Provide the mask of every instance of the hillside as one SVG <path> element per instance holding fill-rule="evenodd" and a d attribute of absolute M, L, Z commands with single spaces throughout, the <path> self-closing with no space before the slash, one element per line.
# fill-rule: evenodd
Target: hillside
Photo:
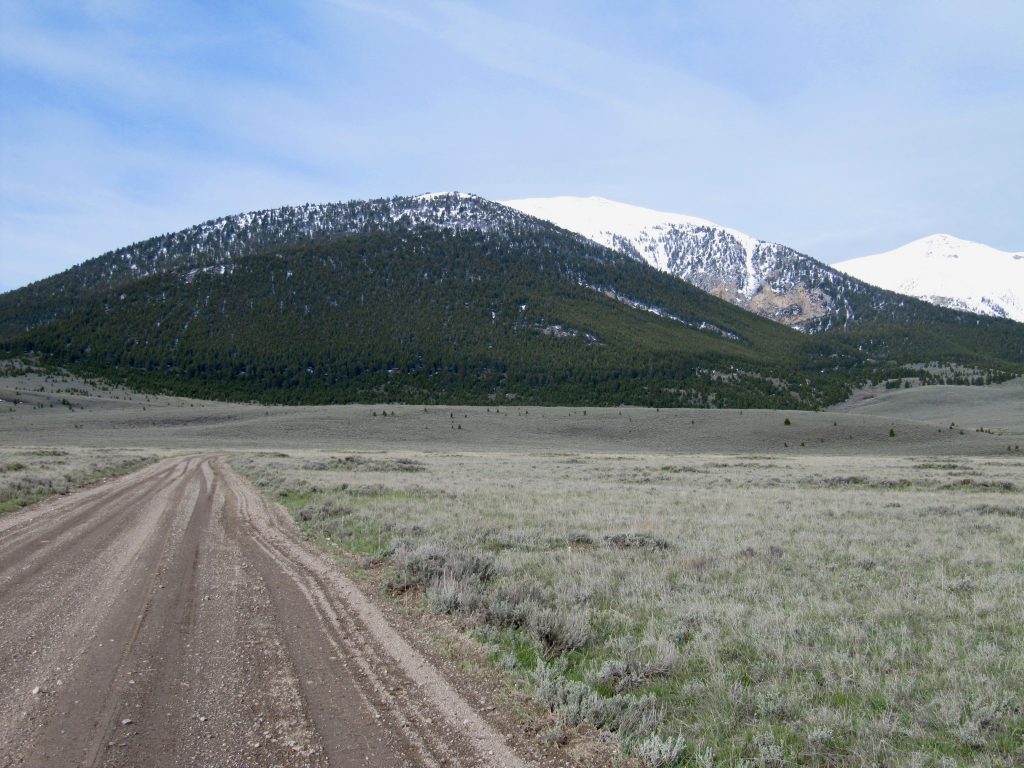
<path fill-rule="evenodd" d="M 966 429 L 968 434 L 983 429 L 982 434 L 1012 435 L 1017 441 L 1024 436 L 1024 378 L 1017 379 L 981 388 L 950 385 L 891 389 L 879 388 L 858 391 L 850 399 L 830 408 L 832 412 L 884 418 L 894 418 L 933 423 L 946 429 L 952 424 L 957 429 Z"/>
<path fill-rule="evenodd" d="M 57 361 L 146 387 L 214 398 L 319 403 L 352 401 L 485 402 L 489 400 L 558 403 L 621 403 L 815 406 L 836 400 L 846 388 L 832 373 L 803 375 L 795 333 L 745 312 L 622 255 L 508 211 L 507 226 L 476 229 L 391 225 L 225 259 L 217 252 L 194 252 L 188 259 L 137 260 L 104 285 L 100 280 L 78 292 L 73 312 L 6 341 L 9 352 L 45 354 Z M 84 265 L 79 273 L 102 274 L 128 260 L 121 256 Z M 467 202 L 468 215 L 494 204 Z M 149 273 L 132 281 L 130 273 Z"/>
<path fill-rule="evenodd" d="M 1024 366 L 1024 325 L 940 309 L 903 296 L 868 320 L 808 336 L 762 318 L 623 253 L 507 207 L 475 196 L 454 193 L 280 209 L 227 217 L 111 252 L 43 281 L 0 296 L 0 348 L 10 355 L 30 355 L 147 389 L 208 398 L 289 403 L 378 402 L 613 404 L 816 408 L 839 401 L 858 383 L 909 374 L 907 363 L 936 360 L 969 363 L 1002 377 Z"/>
<path fill-rule="evenodd" d="M 157 236 L 98 256 L 61 273 L 0 296 L 0 339 L 68 315 L 90 297 L 151 275 L 171 270 L 183 274 L 190 270 L 215 269 L 261 251 L 310 243 L 347 235 L 384 231 L 411 233 L 419 229 L 486 232 L 499 230 L 511 237 L 520 231 L 537 231 L 536 223 L 530 218 L 480 197 L 460 193 L 295 206 L 291 206 L 221 217 L 181 231 Z"/>

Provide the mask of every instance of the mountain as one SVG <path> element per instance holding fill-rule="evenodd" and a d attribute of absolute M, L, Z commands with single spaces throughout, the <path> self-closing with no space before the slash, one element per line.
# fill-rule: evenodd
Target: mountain
<path fill-rule="evenodd" d="M 527 217 L 485 199 L 463 193 L 456 192 L 400 198 L 291 206 L 221 217 L 181 231 L 157 236 L 101 255 L 54 276 L 0 296 L 0 339 L 68 315 L 95 290 L 114 288 L 154 274 L 170 271 L 209 270 L 229 266 L 248 255 L 272 249 L 369 232 L 429 227 L 451 231 L 474 231 L 485 233 L 499 229 L 509 232 L 534 225 Z"/>
<path fill-rule="evenodd" d="M 1011 253 L 944 234 L 936 234 L 915 241 L 891 251 L 848 260 L 834 264 L 835 268 L 867 283 L 926 300 L 937 305 L 1024 322 L 1024 252 Z"/>
<path fill-rule="evenodd" d="M 9 354 L 32 355 L 143 387 L 214 398 L 307 403 L 361 401 L 573 403 L 817 407 L 842 398 L 850 373 L 836 370 L 862 364 L 859 352 L 845 349 L 823 370 L 815 354 L 803 353 L 799 334 L 759 318 L 617 252 L 506 207 L 475 196 L 454 193 L 272 210 L 227 217 L 110 252 L 24 289 L 0 295 L 0 342 Z"/>
<path fill-rule="evenodd" d="M 553 223 L 609 247 L 617 249 L 704 290 L 772 320 L 803 331 L 818 332 L 832 328 L 844 328 L 901 315 L 905 297 L 879 288 L 781 244 L 767 242 L 706 220 L 679 214 L 661 212 L 595 197 L 554 197 L 504 201 L 507 206 Z"/>
<path fill-rule="evenodd" d="M 1024 371 L 1024 324 L 949 310 L 847 279 L 846 311 L 815 326 L 817 333 L 805 335 L 716 297 L 636 258 L 516 209 L 472 195 L 443 193 L 420 196 L 289 207 L 224 217 L 109 252 L 37 283 L 0 295 L 0 354 L 33 357 L 143 388 L 211 398 L 289 403 L 374 402 L 621 404 L 817 408 L 842 400 L 859 382 L 932 375 L 910 365 L 938 361 L 972 368 L 971 380 L 998 378 Z"/>

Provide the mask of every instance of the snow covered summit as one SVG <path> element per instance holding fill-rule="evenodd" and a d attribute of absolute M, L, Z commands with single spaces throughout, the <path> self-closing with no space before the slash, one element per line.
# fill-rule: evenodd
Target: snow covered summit
<path fill-rule="evenodd" d="M 1005 252 L 980 243 L 965 240 L 946 234 L 934 234 L 886 252 L 847 260 L 833 265 L 838 269 L 862 281 L 890 290 L 920 298 L 939 305 L 1024 322 L 1024 252 Z"/>
<path fill-rule="evenodd" d="M 544 219 L 610 247 L 620 247 L 625 239 L 634 245 L 648 263 L 663 271 L 668 271 L 672 253 L 663 235 L 676 229 L 719 231 L 741 246 L 748 259 L 756 249 L 758 241 L 750 236 L 703 219 L 681 214 L 657 211 L 594 196 L 586 197 L 559 196 L 548 198 L 532 198 L 507 201 L 502 203 L 535 217 Z"/>
<path fill-rule="evenodd" d="M 844 296 L 847 279 L 826 265 L 782 245 L 761 240 L 701 218 L 680 214 L 657 211 L 595 197 L 553 197 L 503 201 L 506 205 L 579 234 L 601 244 L 617 249 L 709 292 L 783 324 L 803 330 L 822 330 L 838 322 L 842 324 L 852 315 Z"/>

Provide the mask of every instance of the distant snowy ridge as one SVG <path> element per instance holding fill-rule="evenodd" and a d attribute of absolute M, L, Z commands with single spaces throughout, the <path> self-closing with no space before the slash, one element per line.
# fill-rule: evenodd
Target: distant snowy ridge
<path fill-rule="evenodd" d="M 546 220 L 608 246 L 613 247 L 623 239 L 642 244 L 645 260 L 662 271 L 668 271 L 672 257 L 671 248 L 662 240 L 657 239 L 654 235 L 676 229 L 707 230 L 722 234 L 741 246 L 749 258 L 757 248 L 758 240 L 733 229 L 726 228 L 707 220 L 681 214 L 657 211 L 596 197 L 577 197 L 563 196 L 500 201 L 504 204 L 528 214 Z"/>
<path fill-rule="evenodd" d="M 890 290 L 917 297 L 942 306 L 1024 322 L 1024 252 L 1005 252 L 980 243 L 964 240 L 945 234 L 935 234 L 886 252 L 847 260 L 833 265 L 838 269 L 862 281 Z"/>
<path fill-rule="evenodd" d="M 844 324 L 855 316 L 848 299 L 860 289 L 849 278 L 824 264 L 782 245 L 759 240 L 736 230 L 694 216 L 652 210 L 595 197 L 564 197 L 505 200 L 505 205 L 577 233 L 603 245 L 615 248 L 711 293 L 778 322 L 808 332 Z"/>

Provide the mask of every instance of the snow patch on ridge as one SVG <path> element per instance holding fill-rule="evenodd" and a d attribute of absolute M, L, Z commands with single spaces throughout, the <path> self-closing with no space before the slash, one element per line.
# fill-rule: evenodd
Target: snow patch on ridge
<path fill-rule="evenodd" d="M 422 194 L 415 197 L 414 199 L 427 202 L 442 198 L 452 197 L 458 199 L 476 199 L 476 196 L 472 194 L 455 191 L 449 191 L 447 192 L 434 192 Z"/>
<path fill-rule="evenodd" d="M 706 321 L 692 322 L 685 319 L 658 306 L 637 300 L 624 295 L 611 288 L 604 288 L 586 282 L 580 278 L 578 285 L 599 293 L 633 308 L 648 312 L 658 316 L 698 330 L 711 331 L 731 340 L 736 341 L 740 340 L 739 336 Z"/>
<path fill-rule="evenodd" d="M 613 247 L 614 239 L 618 237 L 636 241 L 650 239 L 652 233 L 662 232 L 673 227 L 688 229 L 706 228 L 721 231 L 739 242 L 748 256 L 749 272 L 753 274 L 752 258 L 758 243 L 757 239 L 738 231 L 698 217 L 659 211 L 613 201 L 597 196 L 585 197 L 560 196 L 548 198 L 529 198 L 499 202 L 529 215 L 546 220 L 608 246 Z M 668 260 L 667 253 L 662 249 L 652 251 L 650 261 L 652 266 L 667 272 Z"/>

